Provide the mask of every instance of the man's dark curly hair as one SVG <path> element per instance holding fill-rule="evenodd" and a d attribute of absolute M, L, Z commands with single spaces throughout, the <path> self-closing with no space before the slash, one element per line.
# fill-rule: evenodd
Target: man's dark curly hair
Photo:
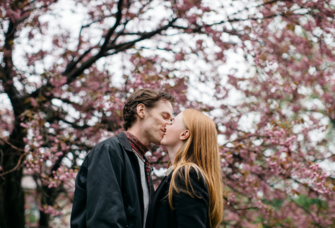
<path fill-rule="evenodd" d="M 175 97 L 169 93 L 156 91 L 155 90 L 147 89 L 140 89 L 131 94 L 129 98 L 127 100 L 124 106 L 123 111 L 123 117 L 124 121 L 123 126 L 125 130 L 128 130 L 133 124 L 136 120 L 137 111 L 136 109 L 138 104 L 143 103 L 147 108 L 151 108 L 155 106 L 157 101 L 163 100 L 170 101 L 172 105 L 175 101 Z"/>

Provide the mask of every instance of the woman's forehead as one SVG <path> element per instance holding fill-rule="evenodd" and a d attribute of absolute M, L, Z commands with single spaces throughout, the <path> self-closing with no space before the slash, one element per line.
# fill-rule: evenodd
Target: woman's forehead
<path fill-rule="evenodd" d="M 181 112 L 173 119 L 177 119 L 181 120 L 183 117 L 183 112 Z"/>

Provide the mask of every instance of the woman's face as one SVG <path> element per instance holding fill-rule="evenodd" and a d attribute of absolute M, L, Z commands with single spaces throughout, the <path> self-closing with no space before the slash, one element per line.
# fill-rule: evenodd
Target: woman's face
<path fill-rule="evenodd" d="M 163 138 L 161 141 L 161 145 L 165 146 L 166 147 L 173 147 L 182 142 L 183 142 L 183 137 L 182 135 L 185 130 L 186 130 L 185 126 L 183 122 L 183 111 L 176 116 L 176 117 L 172 119 L 171 124 L 166 126 L 166 131 L 163 136 Z"/>

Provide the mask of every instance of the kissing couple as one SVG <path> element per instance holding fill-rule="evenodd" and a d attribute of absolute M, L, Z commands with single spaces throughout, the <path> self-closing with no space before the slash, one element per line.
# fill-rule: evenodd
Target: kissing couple
<path fill-rule="evenodd" d="M 76 177 L 74 198 L 71 216 L 71 228 L 187 228 L 216 228 L 221 222 L 223 211 L 222 184 L 219 149 L 217 141 L 217 131 L 213 121 L 201 112 L 193 109 L 187 109 L 173 118 L 173 106 L 175 99 L 171 94 L 147 89 L 141 89 L 132 93 L 123 107 L 124 131 L 115 136 L 105 140 L 96 145 L 86 157 Z M 167 150 L 170 161 L 164 177 L 155 192 L 151 176 L 153 169 L 145 156 L 151 143 L 164 146 Z"/>

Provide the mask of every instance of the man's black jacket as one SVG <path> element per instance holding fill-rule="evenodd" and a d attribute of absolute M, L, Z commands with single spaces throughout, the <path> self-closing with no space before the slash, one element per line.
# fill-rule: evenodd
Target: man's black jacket
<path fill-rule="evenodd" d="M 143 227 L 143 215 L 144 211 L 143 198 L 139 165 L 138 160 L 125 134 L 121 133 L 115 137 L 110 138 L 95 146 L 85 159 L 78 173 L 75 184 L 75 188 L 74 199 L 71 217 L 71 228 L 105 228 L 121 228 L 125 227 L 132 228 L 139 228 Z M 150 187 L 151 193 L 154 192 L 150 176 Z"/>
<path fill-rule="evenodd" d="M 187 193 L 183 192 L 178 193 L 174 193 L 172 200 L 174 209 L 171 209 L 168 200 L 168 193 L 171 181 L 172 173 L 165 177 L 153 195 L 149 210 L 146 224 L 146 228 L 209 228 L 209 218 L 208 214 L 209 210 L 209 198 L 207 186 L 204 179 L 201 175 L 197 175 L 196 171 L 192 168 L 190 172 L 190 177 L 192 188 L 189 185 L 189 190 L 193 189 L 196 195 L 192 197 Z M 186 190 L 185 180 L 178 175 L 176 177 L 176 183 L 179 188 Z"/>

